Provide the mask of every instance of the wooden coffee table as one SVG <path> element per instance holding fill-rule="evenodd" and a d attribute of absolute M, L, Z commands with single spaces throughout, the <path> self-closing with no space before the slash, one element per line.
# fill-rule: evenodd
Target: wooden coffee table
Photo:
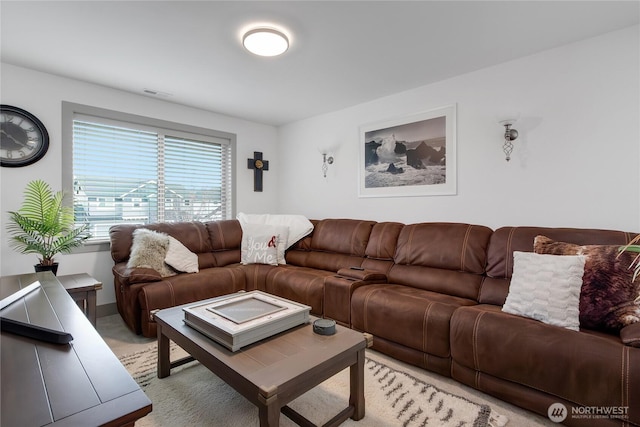
<path fill-rule="evenodd" d="M 183 323 L 183 306 L 161 310 L 155 314 L 158 338 L 158 378 L 170 376 L 170 369 L 196 359 L 259 408 L 260 427 L 279 426 L 280 411 L 299 425 L 310 426 L 314 424 L 286 405 L 314 387 L 346 368 L 350 366 L 350 389 L 349 406 L 327 422 L 324 426 L 337 426 L 349 418 L 360 420 L 365 416 L 364 385 L 364 365 L 366 341 L 362 334 L 338 325 L 336 334 L 329 336 L 314 334 L 311 323 L 299 326 L 233 352 Z M 171 362 L 169 355 L 169 343 L 170 339 L 192 356 Z"/>

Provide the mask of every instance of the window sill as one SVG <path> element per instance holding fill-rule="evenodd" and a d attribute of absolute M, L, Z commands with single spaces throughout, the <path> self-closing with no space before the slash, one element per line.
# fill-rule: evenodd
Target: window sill
<path fill-rule="evenodd" d="M 99 240 L 101 241 L 96 241 L 85 243 L 82 247 L 74 248 L 71 253 L 72 254 L 87 253 L 109 251 L 110 249 L 110 242 L 107 240 Z"/>

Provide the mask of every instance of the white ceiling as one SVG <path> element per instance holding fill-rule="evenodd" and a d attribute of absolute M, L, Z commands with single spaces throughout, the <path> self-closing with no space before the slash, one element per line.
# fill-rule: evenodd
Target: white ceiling
<path fill-rule="evenodd" d="M 636 1 L 265 1 L 1 1 L 0 5 L 0 57 L 3 62 L 141 94 L 145 88 L 165 93 L 161 98 L 173 102 L 268 124 L 279 125 L 375 99 L 639 23 L 640 2 Z M 279 58 L 262 58 L 248 53 L 241 47 L 241 30 L 253 23 L 277 24 L 291 34 L 291 48 Z"/>

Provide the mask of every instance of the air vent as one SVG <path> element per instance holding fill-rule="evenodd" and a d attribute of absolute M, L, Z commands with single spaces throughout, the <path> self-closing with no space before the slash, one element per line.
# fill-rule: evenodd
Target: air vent
<path fill-rule="evenodd" d="M 162 97 L 164 98 L 172 96 L 170 93 L 168 93 L 151 89 L 145 88 L 142 92 L 148 95 L 158 97 Z"/>

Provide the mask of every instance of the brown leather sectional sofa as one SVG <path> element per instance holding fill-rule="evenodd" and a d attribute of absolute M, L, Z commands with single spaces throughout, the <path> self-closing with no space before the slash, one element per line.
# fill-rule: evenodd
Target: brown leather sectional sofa
<path fill-rule="evenodd" d="M 334 319 L 344 325 L 374 335 L 373 348 L 398 359 L 453 378 L 465 384 L 545 416 L 551 403 L 563 403 L 570 413 L 563 423 L 567 425 L 640 425 L 640 349 L 623 343 L 619 335 L 587 330 L 574 331 L 502 312 L 512 274 L 514 251 L 532 252 L 534 236 L 541 234 L 556 240 L 579 244 L 626 244 L 633 236 L 626 232 L 582 229 L 529 227 L 505 227 L 494 231 L 485 226 L 455 223 L 434 223 L 406 224 L 346 219 L 326 219 L 313 222 L 315 230 L 286 251 L 286 265 L 240 265 L 241 226 L 237 220 L 155 224 L 144 227 L 172 235 L 198 256 L 200 272 L 163 278 L 154 270 L 126 267 L 132 242 L 132 232 L 140 226 L 120 225 L 111 228 L 111 249 L 118 310 L 132 331 L 151 337 L 156 333 L 152 313 L 156 310 L 238 291 L 258 289 L 304 303 L 312 307 L 312 314 Z M 586 415 L 614 411 L 625 419 Z M 639 323 L 625 331 L 640 337 Z"/>

